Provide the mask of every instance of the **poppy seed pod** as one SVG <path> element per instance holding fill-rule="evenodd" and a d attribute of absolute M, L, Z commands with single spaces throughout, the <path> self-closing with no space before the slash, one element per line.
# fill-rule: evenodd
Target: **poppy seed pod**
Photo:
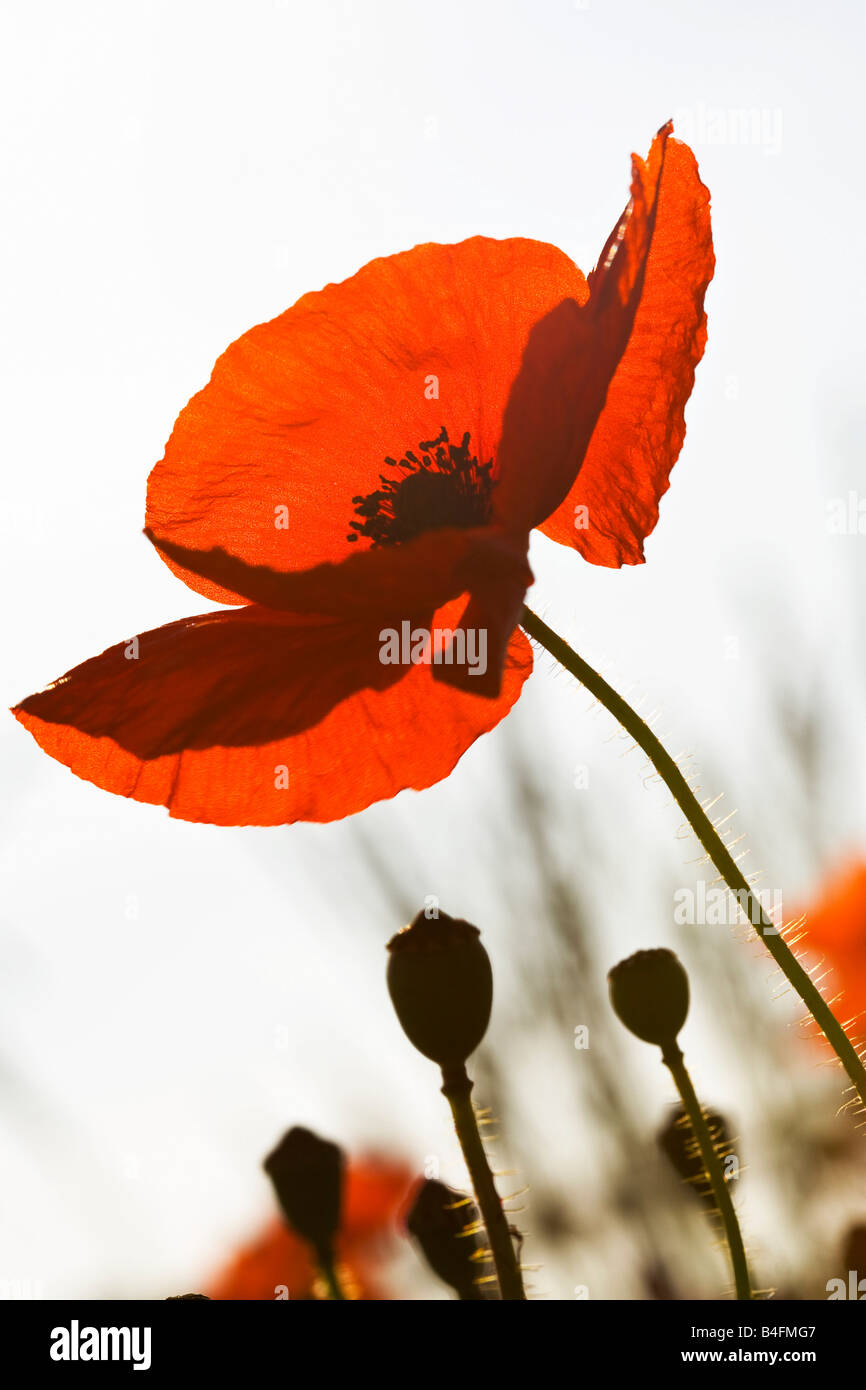
<path fill-rule="evenodd" d="M 388 944 L 389 958 L 387 980 L 389 993 L 402 1028 L 415 1048 L 445 1069 L 462 1066 L 484 1037 L 492 1008 L 492 969 L 478 929 L 466 921 L 454 919 L 443 913 L 431 920 L 419 913 L 411 924 L 395 935 Z"/>
<path fill-rule="evenodd" d="M 612 1007 L 622 1023 L 639 1038 L 664 1048 L 674 1043 L 686 1019 L 689 1005 L 689 986 L 686 972 L 675 954 L 667 948 L 639 951 L 615 966 L 608 975 Z"/>
<path fill-rule="evenodd" d="M 286 1133 L 278 1145 L 264 1161 L 264 1168 L 273 1185 L 281 1208 L 287 1221 L 297 1234 L 311 1243 L 319 1253 L 330 1251 L 340 1223 L 343 1181 L 344 1155 L 336 1144 L 322 1139 L 304 1127 L 294 1127 Z"/>

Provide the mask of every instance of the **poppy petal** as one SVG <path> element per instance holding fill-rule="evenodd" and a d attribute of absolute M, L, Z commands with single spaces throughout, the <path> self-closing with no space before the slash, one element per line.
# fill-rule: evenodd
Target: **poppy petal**
<path fill-rule="evenodd" d="M 495 726 L 515 702 L 532 666 L 531 646 L 518 630 L 511 637 L 499 697 L 485 700 L 433 681 L 429 665 L 383 665 L 377 624 L 343 623 L 249 607 L 201 615 L 148 632 L 85 663 L 13 711 L 45 751 L 100 788 L 140 801 L 167 806 L 172 817 L 223 825 L 267 825 L 339 819 L 408 787 L 422 789 L 445 777 L 477 737 Z"/>
<path fill-rule="evenodd" d="M 844 973 L 866 973 L 866 863 L 854 859 L 841 865 L 825 884 L 820 898 L 806 914 L 807 944 L 826 951 Z"/>
<path fill-rule="evenodd" d="M 534 579 L 527 563 L 528 535 L 515 539 L 490 526 L 464 529 L 448 528 L 428 532 L 405 544 L 355 551 L 338 563 L 327 562 L 302 572 L 282 571 L 248 563 L 220 548 L 200 552 L 168 539 L 157 539 L 149 529 L 146 533 L 169 565 L 241 596 L 245 602 L 260 604 L 272 609 L 342 617 L 373 616 L 391 618 L 432 611 L 464 593 L 495 591 L 505 586 L 520 592 L 521 598 Z"/>
<path fill-rule="evenodd" d="M 454 245 L 429 244 L 368 264 L 349 280 L 307 295 L 276 319 L 252 329 L 230 346 L 216 364 L 209 384 L 181 411 L 162 460 L 153 468 L 148 485 L 147 524 L 170 567 L 196 591 L 220 603 L 243 601 L 231 587 L 184 568 L 169 552 L 167 541 L 196 552 L 221 549 L 249 566 L 292 572 L 340 560 L 369 540 L 349 541 L 355 501 L 380 489 L 387 457 L 400 458 L 446 427 L 453 442 L 469 431 L 472 451 L 482 464 L 495 458 L 507 400 L 533 325 L 564 299 L 586 300 L 586 280 L 570 259 L 555 247 L 533 240 L 476 238 Z"/>
<path fill-rule="evenodd" d="M 614 350 L 630 312 L 634 312 L 629 335 L 573 488 L 540 529 L 553 539 L 577 549 L 589 562 L 612 567 L 643 562 L 643 542 L 658 521 L 658 507 L 685 436 L 684 409 L 706 341 L 705 292 L 714 270 L 709 193 L 700 179 L 695 158 L 688 146 L 670 137 L 670 123 L 658 133 L 646 162 L 634 159 L 631 203 L 609 239 L 590 284 L 589 314 L 601 354 Z"/>
<path fill-rule="evenodd" d="M 517 574 L 510 577 L 492 577 L 488 583 L 480 582 L 476 584 L 448 641 L 442 643 L 456 653 L 452 658 L 433 667 L 433 679 L 474 694 L 496 699 L 499 693 L 502 673 L 513 632 L 520 620 L 527 587 L 524 576 Z M 441 629 L 444 625 L 441 617 L 436 622 Z"/>

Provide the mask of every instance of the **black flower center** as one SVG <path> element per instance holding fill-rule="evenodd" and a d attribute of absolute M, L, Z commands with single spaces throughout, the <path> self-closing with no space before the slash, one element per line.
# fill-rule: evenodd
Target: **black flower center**
<path fill-rule="evenodd" d="M 471 452 L 469 432 L 465 433 L 459 445 L 450 444 L 444 425 L 436 439 L 418 444 L 419 455 L 408 449 L 401 459 L 385 458 L 392 475 L 380 474 L 380 488 L 366 495 L 353 498 L 354 509 L 360 520 L 352 520 L 348 540 L 357 541 L 361 535 L 371 540 L 373 545 L 400 544 L 428 531 L 450 527 L 466 528 L 484 524 L 489 518 L 493 460 L 481 464 Z"/>

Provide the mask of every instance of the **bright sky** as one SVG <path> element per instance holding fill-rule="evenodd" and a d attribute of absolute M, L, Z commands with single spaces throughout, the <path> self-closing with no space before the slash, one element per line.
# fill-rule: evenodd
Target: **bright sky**
<path fill-rule="evenodd" d="M 311 5 L 295 0 L 19 4 L 4 6 L 2 34 L 3 447 L 0 526 L 7 606 L 2 692 L 6 706 L 117 640 L 205 606 L 169 574 L 141 535 L 145 481 L 180 409 L 234 336 L 373 257 L 427 241 L 524 234 L 557 243 L 588 271 L 627 197 L 630 151 L 644 152 L 667 116 L 693 145 L 712 195 L 718 271 L 708 299 L 711 340 L 688 412 L 689 436 L 642 570 L 602 573 L 539 542 L 536 605 L 624 687 L 635 681 L 663 708 L 672 743 L 710 759 L 751 824 L 761 820 L 771 869 L 802 893 L 816 870 L 773 830 L 779 775 L 764 777 L 780 749 L 768 700 L 777 690 L 824 713 L 832 853 L 866 839 L 862 649 L 845 634 L 862 629 L 865 537 L 828 535 L 827 504 L 861 487 L 864 286 L 855 251 L 864 211 L 861 179 L 863 8 L 856 3 L 569 0 L 379 0 Z M 400 922 L 382 919 L 377 890 L 339 827 L 233 831 L 170 822 L 164 812 L 107 796 L 52 763 L 9 717 L 0 727 L 5 768 L 0 941 L 1 1280 L 36 1281 L 47 1295 L 165 1292 L 194 1284 L 269 1205 L 256 1165 L 282 1127 L 298 1118 L 360 1145 L 383 1137 L 418 1157 L 453 1150 L 430 1072 L 403 1047 L 384 1002 L 381 944 Z M 474 749 L 445 786 L 371 811 L 361 821 L 402 867 L 401 837 L 427 847 L 426 872 L 403 871 L 409 904 L 434 891 L 458 914 L 485 911 L 469 862 L 474 824 L 498 807 L 496 734 Z M 579 757 L 599 769 L 596 814 L 617 835 L 621 795 L 635 808 L 644 853 L 671 854 L 675 819 L 634 794 L 637 770 L 617 763 L 581 697 L 559 682 L 549 703 L 537 685 L 512 717 L 529 739 L 542 716 L 562 742 L 547 775 L 568 780 Z"/>

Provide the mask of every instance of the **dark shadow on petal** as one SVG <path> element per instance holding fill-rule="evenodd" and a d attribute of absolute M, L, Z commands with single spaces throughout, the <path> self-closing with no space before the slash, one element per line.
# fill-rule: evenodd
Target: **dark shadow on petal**
<path fill-rule="evenodd" d="M 68 725 L 94 738 L 107 737 L 145 761 L 185 750 L 262 745 L 313 728 L 339 703 L 361 689 L 383 690 L 405 675 L 405 667 L 382 664 L 378 626 L 321 622 L 252 607 L 200 615 L 152 630 L 86 661 L 41 692 L 28 697 L 13 712 L 26 723 L 28 715 L 49 723 Z"/>

